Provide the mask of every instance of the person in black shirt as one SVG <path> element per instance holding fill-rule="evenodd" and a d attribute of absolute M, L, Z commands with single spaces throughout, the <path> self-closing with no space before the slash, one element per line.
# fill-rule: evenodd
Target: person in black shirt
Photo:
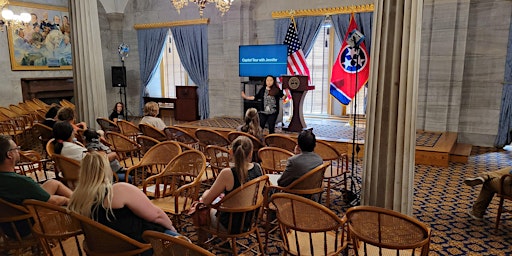
<path fill-rule="evenodd" d="M 124 104 L 121 102 L 117 102 L 114 107 L 111 114 L 110 113 L 109 120 L 110 120 L 116 123 L 117 123 L 118 120 L 123 120 L 125 119 L 124 108 Z"/>

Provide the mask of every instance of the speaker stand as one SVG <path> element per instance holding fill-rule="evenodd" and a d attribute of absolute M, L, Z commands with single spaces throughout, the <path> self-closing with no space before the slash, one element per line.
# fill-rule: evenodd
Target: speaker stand
<path fill-rule="evenodd" d="M 127 82 L 126 76 L 126 72 L 123 72 L 123 79 L 125 83 L 125 86 L 120 88 L 120 99 L 123 104 L 125 113 L 125 117 L 126 121 L 129 121 L 128 114 L 129 113 L 128 108 L 126 92 Z M 125 70 L 125 62 L 123 57 L 121 60 L 123 70 Z M 123 93 L 124 95 L 124 103 L 121 97 Z M 123 92 L 122 94 L 122 90 L 124 90 Z"/>

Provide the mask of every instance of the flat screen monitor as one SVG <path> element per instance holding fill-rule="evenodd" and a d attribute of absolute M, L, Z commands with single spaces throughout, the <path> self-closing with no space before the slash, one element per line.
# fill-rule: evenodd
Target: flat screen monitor
<path fill-rule="evenodd" d="M 271 45 L 243 45 L 239 46 L 239 77 L 263 77 L 270 75 L 278 77 L 287 73 L 287 45 L 281 44 L 275 44 Z"/>

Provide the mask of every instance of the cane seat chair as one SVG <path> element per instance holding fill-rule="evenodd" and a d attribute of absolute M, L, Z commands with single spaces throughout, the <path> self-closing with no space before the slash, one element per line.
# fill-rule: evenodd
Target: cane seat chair
<path fill-rule="evenodd" d="M 121 165 L 127 168 L 134 166 L 139 163 L 140 159 L 140 145 L 135 142 L 136 138 L 133 140 L 126 136 L 120 133 L 112 132 L 106 132 L 105 136 L 112 145 L 113 151 L 115 151 L 119 157 Z"/>
<path fill-rule="evenodd" d="M 126 177 L 132 176 L 133 184 L 137 186 L 142 187 L 144 180 L 150 176 L 157 174 L 163 171 L 172 159 L 177 156 L 182 152 L 181 147 L 177 142 L 171 141 L 167 141 L 165 142 L 161 142 L 149 149 L 146 153 L 142 158 L 139 163 L 127 169 L 126 173 Z"/>
<path fill-rule="evenodd" d="M 314 151 L 316 153 L 326 162 L 330 162 L 332 164 L 326 170 L 324 174 L 324 180 L 327 184 L 326 189 L 326 200 L 325 204 L 329 209 L 331 198 L 331 191 L 334 182 L 336 186 L 343 184 L 344 186 L 344 191 L 348 191 L 347 182 L 347 176 L 349 172 L 348 167 L 348 155 L 341 153 L 329 143 L 322 141 L 317 141 Z M 336 189 L 336 191 L 340 191 L 340 189 Z"/>
<path fill-rule="evenodd" d="M 287 150 L 293 153 L 297 144 L 296 140 L 288 136 L 280 134 L 269 134 L 264 137 L 264 142 L 266 146 L 275 147 L 276 147 Z"/>
<path fill-rule="evenodd" d="M 26 249 L 30 248 L 33 253 L 38 253 L 41 248 L 39 240 L 31 234 L 32 216 L 25 207 L 8 202 L 0 198 L 0 255 L 9 255 L 9 251 L 15 255 L 21 255 Z"/>
<path fill-rule="evenodd" d="M 47 144 L 49 140 L 53 138 L 53 130 L 52 128 L 40 123 L 36 123 L 33 125 L 33 129 L 35 134 L 41 143 L 42 147 L 44 148 Z M 48 158 L 48 154 L 46 153 L 44 149 L 43 150 L 45 153 L 45 158 Z"/>
<path fill-rule="evenodd" d="M 142 134 L 139 129 L 136 125 L 128 121 L 124 120 L 119 120 L 118 119 L 117 124 L 120 130 L 120 133 L 126 136 L 131 140 L 134 142 L 136 142 L 136 138 L 138 135 L 142 135 Z"/>
<path fill-rule="evenodd" d="M 195 136 L 199 142 L 199 147 L 202 152 L 205 152 L 205 148 L 209 145 L 216 145 L 221 147 L 225 147 L 227 148 L 230 144 L 230 142 L 225 136 L 218 132 L 212 129 L 204 128 L 200 128 L 195 131 Z"/>
<path fill-rule="evenodd" d="M 53 154 L 52 159 L 55 163 L 55 167 L 54 165 L 56 176 L 61 174 L 62 178 L 62 182 L 71 189 L 74 190 L 78 184 L 79 175 L 80 169 L 80 162 L 70 158 L 63 156 L 59 154 Z"/>
<path fill-rule="evenodd" d="M 54 143 L 55 139 L 53 138 L 51 139 L 47 142 L 45 147 L 46 151 L 47 154 L 49 158 L 53 158 L 51 157 L 55 154 Z"/>
<path fill-rule="evenodd" d="M 139 135 L 136 140 L 138 144 L 139 144 L 141 148 L 140 149 L 141 156 L 144 156 L 148 150 L 159 143 L 161 142 L 151 137 L 143 135 Z"/>
<path fill-rule="evenodd" d="M 160 130 L 159 130 L 153 126 L 148 124 L 139 124 L 139 130 L 145 135 L 149 137 L 151 137 L 159 141 L 163 141 L 167 140 L 167 138 L 164 132 Z"/>
<path fill-rule="evenodd" d="M 63 207 L 54 205 L 49 203 L 31 199 L 29 199 L 22 202 L 32 215 L 34 220 L 34 224 L 32 227 L 32 233 L 39 238 L 41 242 L 46 255 L 83 255 L 82 246 L 83 237 L 80 223 L 70 215 L 69 210 Z"/>
<path fill-rule="evenodd" d="M 300 196 L 287 193 L 277 193 L 271 196 L 271 204 L 276 208 L 276 214 L 283 240 L 283 248 L 288 254 L 295 255 L 340 255 L 343 250 L 347 248 L 346 219 L 341 219 L 330 209 L 322 205 Z"/>
<path fill-rule="evenodd" d="M 192 256 L 213 256 L 216 255 L 191 242 L 186 237 L 180 236 L 175 237 L 164 233 L 148 230 L 143 233 L 142 237 L 147 241 L 151 243 L 153 250 L 153 255 L 158 256 L 185 256 L 183 255 Z"/>
<path fill-rule="evenodd" d="M 87 217 L 73 212 L 70 212 L 71 216 L 79 222 L 85 237 L 83 244 L 83 248 L 87 255 L 92 256 L 121 255 L 125 256 L 134 255 L 138 255 L 150 249 L 151 245 L 150 244 L 142 243 L 106 226 Z"/>
<path fill-rule="evenodd" d="M 105 132 L 109 131 L 120 132 L 120 130 L 117 124 L 107 118 L 102 117 L 98 117 L 96 120 L 96 121 L 104 132 Z"/>
<path fill-rule="evenodd" d="M 162 172 L 151 176 L 146 179 L 143 184 L 143 192 L 150 198 L 152 203 L 167 213 L 172 215 L 174 224 L 181 228 L 181 222 L 185 214 L 189 211 L 191 206 L 194 201 L 198 200 L 201 183 L 201 178 L 204 174 L 206 167 L 206 158 L 199 150 L 188 150 L 180 154 L 171 160 Z"/>
<path fill-rule="evenodd" d="M 512 193 L 511 189 L 512 179 L 512 175 L 510 174 L 506 174 L 501 177 L 499 190 L 497 194 L 499 201 L 498 209 L 495 227 L 497 229 L 499 225 L 500 222 L 501 214 L 507 212 L 512 212 L 512 210 L 508 210 L 504 208 L 504 201 L 505 199 L 510 200 L 512 200 Z"/>
<path fill-rule="evenodd" d="M 37 182 L 42 182 L 47 180 L 48 176 L 47 172 L 43 168 L 43 164 L 44 166 L 43 160 L 41 156 L 38 152 L 31 150 L 27 151 L 19 151 L 20 155 L 20 161 L 16 163 L 15 170 L 18 173 L 30 177 Z"/>
<path fill-rule="evenodd" d="M 210 225 L 198 227 L 200 232 L 205 232 L 212 234 L 212 238 L 206 241 L 205 246 L 212 247 L 218 250 L 236 255 L 243 255 L 258 248 L 260 254 L 264 254 L 262 240 L 259 234 L 257 225 L 258 221 L 258 212 L 262 205 L 264 200 L 263 191 L 265 186 L 268 182 L 268 176 L 264 175 L 247 182 L 235 189 L 225 196 L 218 202 L 210 206 L 217 211 L 217 214 L 223 214 L 227 215 L 228 222 L 228 226 L 224 227 L 220 222 L 214 223 L 210 223 Z M 251 238 L 256 239 L 256 242 L 245 244 L 241 244 L 236 240 L 240 238 Z M 223 241 L 218 244 L 213 244 L 218 237 Z M 223 245 L 229 243 L 231 248 L 227 249 Z M 241 251 L 237 250 L 240 246 Z"/>
<path fill-rule="evenodd" d="M 357 206 L 347 209 L 346 216 L 347 222 L 353 247 L 356 255 L 428 255 L 431 235 L 431 229 L 419 221 L 406 215 L 387 209 L 371 206 Z"/>
<path fill-rule="evenodd" d="M 73 109 L 74 110 L 75 108 L 75 104 L 69 101 L 70 100 L 63 99 L 61 100 L 59 101 L 61 102 L 59 102 L 62 107 L 69 107 Z"/>
<path fill-rule="evenodd" d="M 234 131 L 229 133 L 228 134 L 228 139 L 231 143 L 232 142 L 238 137 L 241 136 L 245 136 L 252 140 L 253 148 L 253 161 L 256 162 L 260 162 L 260 160 L 258 154 L 258 150 L 263 147 L 265 146 L 260 139 L 248 133 L 238 131 Z"/>
<path fill-rule="evenodd" d="M 209 169 L 207 169 L 205 177 L 203 177 L 203 181 L 210 181 L 214 182 L 218 175 L 222 169 L 230 167 L 230 154 L 227 148 L 214 145 L 208 145 L 205 150 L 205 155 L 209 161 Z"/>
<path fill-rule="evenodd" d="M 198 140 L 191 134 L 185 130 L 181 128 L 174 126 L 168 126 L 163 130 L 166 135 L 168 140 L 176 141 L 181 142 L 195 149 L 199 148 Z"/>
<path fill-rule="evenodd" d="M 294 155 L 289 151 L 281 148 L 275 147 L 262 147 L 258 152 L 259 158 L 261 161 L 261 166 L 265 174 L 281 173 L 285 170 L 287 163 L 288 159 Z"/>

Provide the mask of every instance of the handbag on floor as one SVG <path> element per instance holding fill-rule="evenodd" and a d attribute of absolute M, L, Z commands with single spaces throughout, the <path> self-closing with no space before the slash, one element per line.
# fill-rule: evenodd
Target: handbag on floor
<path fill-rule="evenodd" d="M 210 206 L 208 206 L 201 202 L 197 201 L 196 201 L 194 202 L 193 202 L 190 209 L 188 213 L 189 216 L 191 216 L 193 223 L 193 225 L 198 227 L 202 226 L 206 226 L 209 225 L 210 219 Z"/>

